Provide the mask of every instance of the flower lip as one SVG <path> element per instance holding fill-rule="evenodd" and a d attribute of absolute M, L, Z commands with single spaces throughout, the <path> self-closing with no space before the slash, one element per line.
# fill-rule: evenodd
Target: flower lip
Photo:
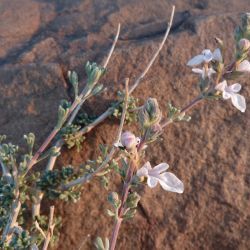
<path fill-rule="evenodd" d="M 238 65 L 236 70 L 240 72 L 248 72 L 249 74 L 250 70 L 250 62 L 247 60 L 243 60 L 242 63 L 241 61 L 239 65 Z"/>
<path fill-rule="evenodd" d="M 212 50 L 206 49 L 204 50 L 203 50 L 201 54 L 203 55 L 204 59 L 203 60 L 208 63 L 209 62 L 213 59 L 213 55 L 211 51 Z"/>
<path fill-rule="evenodd" d="M 187 65 L 192 67 L 198 65 L 202 63 L 208 63 L 213 60 L 215 61 L 222 62 L 222 56 L 221 52 L 219 48 L 217 48 L 213 53 L 208 49 L 203 50 L 200 54 L 194 57 L 188 61 Z"/>
<path fill-rule="evenodd" d="M 241 90 L 241 85 L 238 83 L 233 84 L 230 86 L 227 85 L 227 81 L 225 80 L 224 80 L 215 87 L 215 89 L 223 93 L 222 94 L 223 99 L 231 99 L 232 103 L 236 108 L 242 112 L 245 112 L 246 108 L 246 102 L 244 96 L 243 96 L 237 93 Z"/>
<path fill-rule="evenodd" d="M 173 192 L 182 193 L 183 193 L 184 187 L 183 183 L 173 174 L 165 171 L 170 167 L 167 163 L 163 163 L 159 164 L 153 168 L 152 168 L 150 163 L 146 162 L 137 172 L 137 176 L 140 177 L 147 177 L 147 183 L 150 188 L 152 188 L 156 187 L 158 183 L 161 185 L 164 190 Z"/>
<path fill-rule="evenodd" d="M 214 74 L 217 72 L 212 68 L 208 68 L 207 72 L 206 69 L 204 67 L 201 69 L 197 68 L 193 68 L 192 71 L 197 74 L 200 74 L 202 79 L 205 79 L 206 78 L 206 74 L 208 78 L 211 78 L 212 74 Z"/>

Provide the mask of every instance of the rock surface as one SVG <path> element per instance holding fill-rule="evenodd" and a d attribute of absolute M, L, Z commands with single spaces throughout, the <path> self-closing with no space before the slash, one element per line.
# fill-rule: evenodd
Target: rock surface
<path fill-rule="evenodd" d="M 143 101 L 148 96 L 157 97 L 163 110 L 168 100 L 172 100 L 176 106 L 182 106 L 199 93 L 195 83 L 197 79 L 186 65 L 187 60 L 192 56 L 197 54 L 204 48 L 215 48 L 214 36 L 222 38 L 228 47 L 228 59 L 233 53 L 233 31 L 239 21 L 239 13 L 249 10 L 249 0 L 206 1 L 120 0 L 67 0 L 63 1 L 49 0 L 1 0 L 0 5 L 0 87 L 1 99 L 0 134 L 7 134 L 14 143 L 21 143 L 23 133 L 34 131 L 40 144 L 55 123 L 57 108 L 60 99 L 67 98 L 68 92 L 65 72 L 70 69 L 75 69 L 84 77 L 83 65 L 87 60 L 101 62 L 106 57 L 119 21 L 122 26 L 120 40 L 108 67 L 108 72 L 103 81 L 110 91 L 105 97 L 89 101 L 87 107 L 95 113 L 101 113 L 109 101 L 115 97 L 114 91 L 121 87 L 125 77 L 130 77 L 132 82 L 140 73 L 151 58 L 165 31 L 172 4 L 176 5 L 177 12 L 174 26 L 171 34 L 159 57 L 135 93 Z M 164 192 L 160 187 L 152 190 L 146 188 L 141 191 L 143 198 L 135 219 L 122 225 L 117 248 L 122 250 L 157 249 L 249 249 L 250 239 L 250 218 L 249 123 L 250 113 L 248 107 L 245 114 L 240 113 L 228 102 L 214 102 L 210 101 L 199 105 L 190 112 L 192 119 L 190 123 L 183 123 L 169 126 L 163 136 L 164 140 L 147 151 L 147 157 L 152 163 L 169 162 L 170 168 L 185 184 L 185 192 L 181 195 Z M 93 249 L 92 243 L 96 236 L 109 237 L 111 230 L 112 222 L 105 213 L 108 206 L 106 200 L 107 192 L 102 189 L 98 181 L 96 180 L 85 186 L 81 200 L 75 204 L 58 204 L 56 211 L 64 218 L 59 244 L 56 249 L 64 250 L 69 249 Z M 58 166 L 69 164 L 78 165 L 87 159 L 97 157 L 99 143 L 111 143 L 117 127 L 109 119 L 89 134 L 83 145 L 84 149 L 78 154 L 75 150 L 65 151 L 58 162 Z M 242 93 L 249 103 L 249 79 L 244 79 Z M 117 190 L 119 181 L 112 177 L 116 184 L 112 188 Z"/>

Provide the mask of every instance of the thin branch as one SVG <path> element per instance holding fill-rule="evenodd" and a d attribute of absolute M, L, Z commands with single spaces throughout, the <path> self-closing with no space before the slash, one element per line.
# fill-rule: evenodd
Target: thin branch
<path fill-rule="evenodd" d="M 40 205 L 44 195 L 40 190 L 38 192 L 37 190 L 36 201 L 32 207 L 32 211 L 33 217 L 38 216 L 40 213 Z M 106 68 L 114 51 L 114 49 L 117 43 L 119 37 L 120 31 L 120 24 L 119 22 L 115 38 L 114 39 L 111 48 L 107 57 L 104 63 L 103 67 Z M 46 171 L 52 170 L 54 167 L 56 160 L 58 156 L 51 156 L 49 159 L 49 160 L 46 167 Z M 75 117 L 80 109 L 83 102 L 77 107 L 76 107 L 74 112 L 72 114 L 68 121 L 67 125 L 70 125 L 73 121 L 75 118 Z M 62 147 L 64 143 L 62 139 L 59 139 L 55 144 L 55 150 L 56 152 L 60 152 L 61 148 Z M 85 89 L 84 89 L 81 94 L 82 97 L 79 97 L 84 100 L 85 100 L 83 97 L 85 93 Z"/>
<path fill-rule="evenodd" d="M 172 9 L 170 20 L 168 24 L 168 27 L 162 41 L 159 46 L 157 50 L 154 54 L 152 58 L 144 70 L 136 80 L 132 86 L 129 91 L 130 96 L 131 95 L 133 91 L 137 88 L 141 81 L 145 76 L 155 61 L 168 37 L 173 21 L 174 14 L 175 10 L 175 6 L 173 6 Z M 81 129 L 76 135 L 77 137 L 80 136 L 81 136 L 89 132 L 95 127 L 111 115 L 113 114 L 115 107 L 110 107 L 100 116 L 93 122 Z M 117 107 L 120 103 L 121 102 L 117 102 Z"/>
<path fill-rule="evenodd" d="M 88 90 L 86 93 L 86 88 L 84 88 L 84 89 L 80 95 L 73 103 L 69 109 L 69 110 L 65 119 L 65 122 L 69 117 L 69 120 L 68 125 L 72 123 L 74 119 L 81 107 L 83 103 L 87 98 L 89 93 L 88 94 Z M 31 169 L 34 164 L 36 164 L 37 160 L 41 154 L 47 147 L 54 138 L 59 131 L 60 129 L 55 127 L 35 154 L 32 158 L 28 164 L 26 173 Z M 116 36 L 113 43 L 110 51 L 106 60 L 104 64 L 104 67 L 105 69 L 110 59 L 113 52 L 119 36 L 120 30 L 120 24 L 119 22 L 117 31 Z M 86 99 L 85 97 L 86 94 Z"/>
<path fill-rule="evenodd" d="M 103 66 L 105 68 L 106 68 L 109 62 L 112 55 L 117 42 L 119 37 L 120 32 L 120 28 L 121 26 L 119 22 L 118 25 L 118 26 L 116 35 L 111 48 L 106 60 Z"/>
<path fill-rule="evenodd" d="M 118 40 L 118 39 L 120 32 L 120 24 L 119 22 L 116 35 L 113 41 L 113 43 L 108 55 L 103 66 L 103 68 L 106 68 L 108 64 L 113 53 L 115 47 Z M 82 106 L 85 100 L 83 98 L 72 114 L 67 124 L 68 125 L 69 125 L 73 122 L 75 118 Z M 85 93 L 85 89 L 81 92 L 80 98 L 84 96 L 88 97 L 90 90 L 86 92 Z M 93 85 L 97 84 L 97 82 L 93 84 Z"/>
<path fill-rule="evenodd" d="M 1 159 L 0 158 L 0 163 L 2 171 L 2 177 L 5 178 L 6 181 L 10 184 L 14 183 L 13 182 L 13 179 L 11 175 L 7 166 L 5 166 L 5 165 Z"/>
<path fill-rule="evenodd" d="M 21 209 L 20 195 L 18 181 L 18 173 L 17 168 L 14 161 L 12 161 L 13 165 L 12 166 L 13 172 L 12 170 L 12 175 L 14 187 L 14 192 L 15 196 L 12 202 L 12 204 L 9 215 L 7 223 L 4 228 L 2 236 L 2 242 L 9 242 L 9 241 L 11 238 L 13 233 L 13 229 L 18 225 L 17 222 L 18 215 Z"/>
<path fill-rule="evenodd" d="M 133 156 L 134 157 L 131 157 L 129 161 L 129 166 L 126 175 L 125 181 L 123 185 L 123 189 L 122 193 L 121 204 L 118 210 L 117 216 L 110 241 L 110 250 L 114 250 L 115 248 L 118 235 L 121 224 L 122 223 L 124 214 L 126 213 L 125 204 L 127 200 L 132 181 L 133 175 L 134 172 L 137 166 L 138 160 L 138 149 L 135 149 L 135 151 L 131 152 Z"/>
<path fill-rule="evenodd" d="M 179 116 L 186 113 L 186 112 L 192 108 L 201 101 L 203 100 L 203 96 L 201 95 L 200 95 L 194 99 L 180 110 L 180 112 L 175 115 L 178 116 Z M 164 128 L 173 122 L 174 122 L 174 121 L 176 117 L 172 117 L 171 119 L 168 119 L 160 125 L 162 126 L 160 127 Z"/>
<path fill-rule="evenodd" d="M 129 78 L 126 78 L 125 81 L 125 96 L 123 110 L 120 123 L 119 130 L 118 128 L 117 141 L 115 142 L 119 143 L 121 136 L 124 125 L 125 120 L 126 116 L 127 108 L 128 108 L 129 92 Z"/>
<path fill-rule="evenodd" d="M 4 229 L 2 236 L 2 242 L 9 242 L 9 240 L 11 237 L 14 226 L 15 227 L 18 215 L 20 211 L 21 207 L 21 203 L 19 199 L 19 195 L 18 195 L 12 204 L 12 207 L 10 212 L 9 217 L 7 224 Z"/>
<path fill-rule="evenodd" d="M 36 221 L 35 220 L 35 225 L 36 229 L 40 232 L 44 239 L 46 239 L 46 235 L 43 230 L 40 226 L 38 222 Z"/>
<path fill-rule="evenodd" d="M 45 250 L 47 250 L 49 243 L 53 235 L 53 233 L 55 225 L 53 222 L 54 212 L 54 206 L 51 206 L 50 209 L 49 220 L 48 229 L 45 241 L 42 249 Z"/>
<path fill-rule="evenodd" d="M 62 189 L 65 190 L 70 188 L 76 185 L 82 184 L 88 181 L 95 175 L 100 172 L 103 168 L 105 168 L 112 158 L 116 150 L 116 148 L 113 144 L 113 146 L 103 162 L 102 163 L 93 173 L 85 175 L 62 186 Z M 115 143 L 118 143 L 120 140 L 124 124 L 126 116 L 126 112 L 128 107 L 129 91 L 128 84 L 130 79 L 126 78 L 125 83 L 125 96 L 123 110 L 120 123 L 118 130 L 117 137 L 115 141 Z"/>
<path fill-rule="evenodd" d="M 157 50 L 150 61 L 145 69 L 135 82 L 134 84 L 129 91 L 130 95 L 134 90 L 136 88 L 137 88 L 140 83 L 140 82 L 145 76 L 148 71 L 151 67 L 152 65 L 155 61 L 168 37 L 170 30 L 172 26 L 175 10 L 175 6 L 173 6 L 169 22 L 168 23 L 168 27 L 165 34 L 163 39 Z"/>

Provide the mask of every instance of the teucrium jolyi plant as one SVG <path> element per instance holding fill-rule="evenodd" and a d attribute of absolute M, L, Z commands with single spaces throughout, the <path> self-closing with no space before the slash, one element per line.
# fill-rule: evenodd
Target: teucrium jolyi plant
<path fill-rule="evenodd" d="M 250 72 L 250 64 L 248 60 L 250 47 L 250 15 L 245 13 L 242 17 L 242 24 L 235 30 L 235 54 L 229 65 L 224 59 L 227 49 L 219 38 L 216 39 L 218 46 L 212 50 L 205 49 L 188 61 L 187 65 L 192 67 L 192 72 L 198 75 L 197 84 L 192 86 L 199 88 L 200 93 L 189 103 L 180 109 L 166 99 L 166 107 L 160 107 L 156 98 L 149 97 L 144 101 L 132 96 L 132 92 L 136 89 L 151 67 L 161 50 L 168 36 L 172 24 L 175 8 L 173 8 L 168 27 L 162 41 L 143 71 L 138 77 L 133 84 L 129 83 L 129 79 L 125 79 L 125 88 L 119 91 L 117 100 L 111 103 L 107 110 L 98 116 L 85 112 L 82 107 L 86 100 L 102 94 L 105 84 L 99 84 L 100 80 L 107 70 L 110 59 L 118 39 L 120 30 L 120 24 L 108 55 L 102 66 L 95 63 L 86 62 L 85 68 L 87 81 L 81 88 L 78 74 L 74 71 L 68 71 L 68 79 L 73 89 L 74 96 L 73 101 L 61 100 L 57 113 L 57 122 L 49 135 L 37 150 L 35 136 L 32 132 L 23 136 L 27 146 L 20 151 L 18 146 L 6 141 L 6 136 L 0 136 L 0 164 L 2 170 L 0 180 L 0 230 L 1 234 L 0 247 L 4 249 L 46 249 L 58 240 L 61 222 L 59 217 L 54 215 L 55 207 L 51 206 L 48 214 L 41 214 L 41 203 L 43 199 L 58 200 L 77 202 L 80 198 L 83 184 L 95 177 L 99 179 L 104 188 L 109 189 L 110 173 L 118 175 L 123 188 L 121 194 L 111 189 L 107 199 L 110 205 L 106 213 L 114 219 L 114 225 L 111 236 L 103 240 L 99 236 L 94 243 L 97 249 L 115 250 L 120 227 L 123 221 L 131 219 L 135 216 L 138 204 L 142 198 L 139 193 L 139 186 L 144 185 L 149 188 L 154 188 L 158 185 L 165 191 L 180 193 L 184 192 L 184 183 L 176 176 L 174 167 L 162 161 L 153 166 L 145 156 L 145 151 L 150 149 L 156 141 L 160 139 L 165 128 L 170 124 L 178 122 L 188 122 L 192 118 L 186 113 L 195 105 L 204 101 L 217 101 L 213 105 L 224 105 L 218 100 L 226 100 L 231 101 L 232 105 L 243 113 L 246 109 L 245 99 L 240 93 L 242 85 L 236 81 L 243 75 Z M 63 166 L 59 168 L 54 168 L 63 146 L 68 148 L 77 147 L 78 151 L 82 150 L 85 135 L 108 117 L 121 120 L 113 145 L 100 145 L 100 154 L 95 160 L 89 159 L 79 167 L 73 166 Z M 124 123 L 136 123 L 138 130 L 133 132 L 129 130 L 124 131 Z M 39 162 L 43 163 L 45 169 L 39 170 L 32 168 Z M 32 220 L 26 219 L 32 213 Z"/>

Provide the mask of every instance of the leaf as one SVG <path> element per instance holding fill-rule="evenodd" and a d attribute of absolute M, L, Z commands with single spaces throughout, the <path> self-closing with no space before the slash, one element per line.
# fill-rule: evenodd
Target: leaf
<path fill-rule="evenodd" d="M 129 209 L 126 213 L 127 214 L 123 215 L 123 219 L 132 219 L 136 213 L 136 209 L 134 207 L 133 209 Z"/>
<path fill-rule="evenodd" d="M 117 216 L 116 215 L 115 213 L 108 209 L 107 208 L 107 212 L 108 216 L 113 217 Z"/>
<path fill-rule="evenodd" d="M 97 250 L 105 250 L 105 249 L 102 239 L 99 237 L 97 237 L 94 243 L 95 246 Z"/>

